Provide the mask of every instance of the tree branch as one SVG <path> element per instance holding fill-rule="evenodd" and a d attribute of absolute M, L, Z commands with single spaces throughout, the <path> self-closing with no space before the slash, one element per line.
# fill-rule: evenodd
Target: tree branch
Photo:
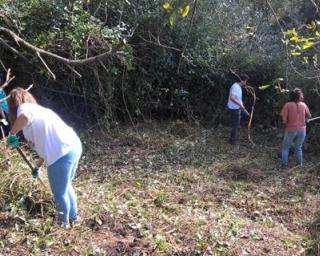
<path fill-rule="evenodd" d="M 10 83 L 15 77 L 16 76 L 10 77 L 11 75 L 11 71 L 10 67 L 7 71 L 6 80 L 1 86 L 0 88 L 3 89 L 10 84 Z"/>
<path fill-rule="evenodd" d="M 54 80 L 56 80 L 56 76 L 55 75 L 48 66 L 41 56 L 39 52 L 36 52 L 36 53 L 38 57 L 41 61 L 47 70 L 50 75 L 51 75 Z"/>
<path fill-rule="evenodd" d="M 1 38 L 0 39 L 0 44 L 2 45 L 11 51 L 15 54 L 17 55 L 24 60 L 24 61 L 29 63 L 29 62 L 19 51 L 12 47 L 8 44 L 7 43 L 6 41 Z"/>
<path fill-rule="evenodd" d="M 96 62 L 101 59 L 103 59 L 108 56 L 112 56 L 116 54 L 118 49 L 114 48 L 116 49 L 111 48 L 108 52 L 105 52 L 96 56 L 91 57 L 83 59 L 75 60 L 69 59 L 42 49 L 34 46 L 23 39 L 16 34 L 12 31 L 6 28 L 2 27 L 0 27 L 0 32 L 9 36 L 14 40 L 19 47 L 23 46 L 24 47 L 28 50 L 34 53 L 38 56 L 38 54 L 49 57 L 63 63 L 67 65 L 81 65 L 90 64 Z"/>
<path fill-rule="evenodd" d="M 182 50 L 177 48 L 162 44 L 160 41 L 159 36 L 156 38 L 149 32 L 149 34 L 153 39 L 154 37 L 154 41 L 151 41 L 147 40 L 144 38 L 140 36 L 139 37 L 144 41 L 151 44 L 161 47 L 168 49 L 169 49 L 181 52 Z"/>

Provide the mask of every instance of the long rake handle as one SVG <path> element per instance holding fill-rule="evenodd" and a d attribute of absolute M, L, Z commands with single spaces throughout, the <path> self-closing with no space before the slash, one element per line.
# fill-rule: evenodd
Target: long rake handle
<path fill-rule="evenodd" d="M 23 158 L 31 170 L 33 171 L 34 168 L 26 156 L 21 149 L 21 148 L 18 147 L 16 148 L 21 157 Z M 37 177 L 37 178 L 44 188 L 46 188 L 46 186 L 42 179 L 39 177 Z"/>
<path fill-rule="evenodd" d="M 318 120 L 320 119 L 320 116 L 313 118 L 307 120 L 308 123 L 313 121 Z"/>
<path fill-rule="evenodd" d="M 23 158 L 31 170 L 35 169 L 34 168 L 23 152 L 18 146 L 17 148 L 16 148 L 21 157 Z"/>

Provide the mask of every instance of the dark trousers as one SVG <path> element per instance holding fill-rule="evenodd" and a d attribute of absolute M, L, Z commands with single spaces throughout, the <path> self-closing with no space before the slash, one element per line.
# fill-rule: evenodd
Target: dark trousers
<path fill-rule="evenodd" d="M 229 143 L 234 144 L 235 144 L 238 138 L 238 132 L 240 127 L 241 113 L 242 112 L 241 109 L 229 109 L 230 115 L 231 132 L 229 140 Z"/>
<path fill-rule="evenodd" d="M 249 114 L 241 109 L 229 109 L 230 115 L 231 132 L 229 140 L 229 143 L 234 144 L 236 143 L 238 139 L 238 135 L 240 127 L 241 121 L 243 119 L 246 121 L 251 117 L 247 115 Z"/>

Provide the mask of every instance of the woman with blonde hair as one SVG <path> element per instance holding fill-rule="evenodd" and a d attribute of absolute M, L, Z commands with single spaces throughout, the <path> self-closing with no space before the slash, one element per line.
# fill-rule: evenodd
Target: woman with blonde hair
<path fill-rule="evenodd" d="M 77 201 L 75 192 L 72 186 L 72 181 L 74 177 L 82 151 L 82 146 L 79 138 L 72 128 L 67 125 L 55 112 L 38 104 L 32 94 L 22 88 L 16 88 L 10 92 L 10 96 L 8 100 L 9 108 L 9 116 L 12 126 L 7 142 L 9 147 L 14 148 L 19 146 L 18 139 L 16 135 L 22 130 L 25 138 L 35 149 L 40 158 L 36 165 L 39 169 L 44 162 L 47 167 L 49 183 L 58 209 L 58 223 L 67 228 L 71 222 L 77 220 L 78 216 L 77 207 Z M 38 169 L 33 173 L 34 177 L 38 175 Z"/>

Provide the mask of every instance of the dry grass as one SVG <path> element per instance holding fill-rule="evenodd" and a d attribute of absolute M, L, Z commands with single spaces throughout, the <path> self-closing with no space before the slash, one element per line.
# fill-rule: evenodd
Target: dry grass
<path fill-rule="evenodd" d="M 275 169 L 278 161 L 277 148 L 280 142 L 273 134 L 260 137 L 253 135 L 255 141 L 264 141 L 253 148 L 244 136 L 238 148 L 226 144 L 228 134 L 226 128 L 206 129 L 179 123 L 174 123 L 164 126 L 144 127 L 140 135 L 129 129 L 124 129 L 109 137 L 98 134 L 84 134 L 85 153 L 80 166 L 76 183 L 80 211 L 84 220 L 82 224 L 69 230 L 62 230 L 53 224 L 54 209 L 50 191 L 44 191 L 38 182 L 33 182 L 28 169 L 15 152 L 1 150 L 0 161 L 3 172 L 0 184 L 0 203 L 1 207 L 0 220 L 0 253 L 7 255 L 168 255 L 317 255 L 319 240 L 319 184 L 318 171 L 309 155 L 306 168 L 281 171 Z M 10 164 L 1 159 L 10 158 Z"/>

